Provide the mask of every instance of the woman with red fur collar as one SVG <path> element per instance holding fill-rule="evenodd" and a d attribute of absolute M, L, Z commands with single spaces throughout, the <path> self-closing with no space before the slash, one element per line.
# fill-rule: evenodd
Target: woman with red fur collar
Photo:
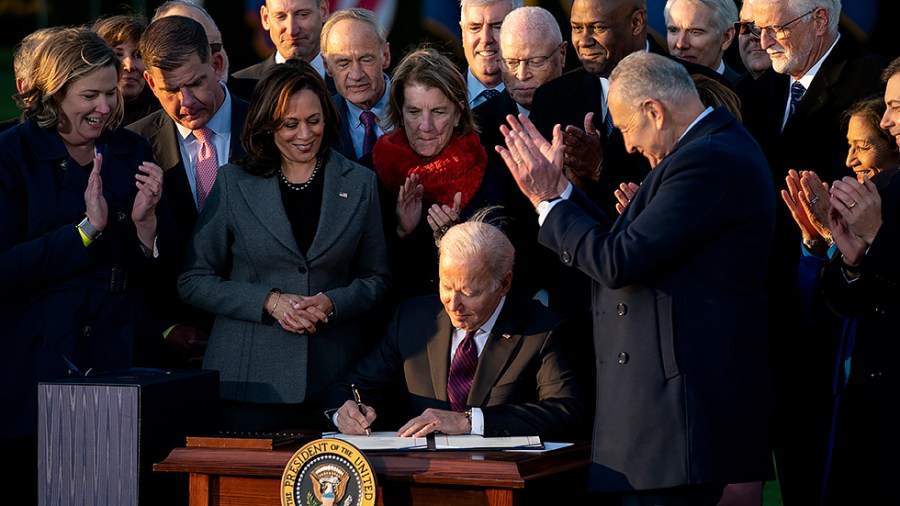
<path fill-rule="evenodd" d="M 408 53 L 395 69 L 390 88 L 387 121 L 395 130 L 379 138 L 373 150 L 373 162 L 384 193 L 382 200 L 386 205 L 396 205 L 395 209 L 384 212 L 396 294 L 400 301 L 410 296 L 437 292 L 437 258 L 435 244 L 447 229 L 483 207 L 503 205 L 513 182 L 504 169 L 489 164 L 486 153 L 480 142 L 473 116 L 468 104 L 464 77 L 450 59 L 431 48 L 422 48 Z"/>

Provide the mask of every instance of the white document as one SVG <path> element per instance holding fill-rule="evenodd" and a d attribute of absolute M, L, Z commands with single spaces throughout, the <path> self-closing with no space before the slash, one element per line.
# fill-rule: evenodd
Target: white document
<path fill-rule="evenodd" d="M 415 450 L 491 450 L 534 449 L 539 450 L 545 447 L 538 436 L 496 437 L 485 437 L 477 435 L 456 435 L 434 434 L 427 437 L 398 437 L 395 432 L 383 431 L 385 432 L 374 432 L 370 435 L 350 435 L 332 432 L 322 434 L 324 438 L 337 438 L 352 444 L 361 450 L 400 450 L 404 451 Z M 429 439 L 433 439 L 433 445 L 429 446 Z"/>

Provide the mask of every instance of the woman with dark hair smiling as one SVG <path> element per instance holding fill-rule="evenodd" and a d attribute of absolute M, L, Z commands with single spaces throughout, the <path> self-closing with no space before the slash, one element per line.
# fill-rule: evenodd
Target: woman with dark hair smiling
<path fill-rule="evenodd" d="M 179 291 L 184 301 L 216 314 L 203 367 L 220 371 L 223 429 L 248 431 L 323 426 L 325 421 L 318 406 L 319 395 L 363 353 L 361 318 L 383 298 L 388 283 L 387 260 L 375 176 L 373 172 L 342 157 L 330 148 L 338 137 L 339 119 L 323 80 L 309 64 L 293 59 L 268 71 L 256 86 L 241 139 L 248 156 L 237 163 L 221 167 L 208 200 L 199 217 L 184 270 L 179 279 Z"/>

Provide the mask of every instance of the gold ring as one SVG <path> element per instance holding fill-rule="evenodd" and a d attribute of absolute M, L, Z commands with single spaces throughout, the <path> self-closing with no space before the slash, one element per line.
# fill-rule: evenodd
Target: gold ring
<path fill-rule="evenodd" d="M 852 208 L 856 206 L 857 204 L 857 202 L 856 201 L 852 201 L 848 206 L 848 208 Z"/>
<path fill-rule="evenodd" d="M 154 197 L 157 196 L 159 196 L 160 192 L 158 191 L 154 192 L 151 192 Z"/>

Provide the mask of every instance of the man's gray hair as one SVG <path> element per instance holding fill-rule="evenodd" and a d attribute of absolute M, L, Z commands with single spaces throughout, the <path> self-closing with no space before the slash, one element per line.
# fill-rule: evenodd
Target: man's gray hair
<path fill-rule="evenodd" d="M 837 36 L 840 16 L 842 5 L 841 0 L 744 0 L 754 5 L 773 3 L 777 4 L 792 14 L 786 21 L 802 15 L 820 7 L 825 9 L 829 15 L 829 20 L 828 27 L 829 33 L 833 36 Z"/>
<path fill-rule="evenodd" d="M 523 6 L 524 4 L 524 0 L 460 0 L 460 20 L 464 21 L 463 19 L 466 8 L 473 6 L 482 6 L 494 4 L 500 2 L 508 2 L 512 11 Z M 441 0 L 444 1 L 448 0 Z"/>
<path fill-rule="evenodd" d="M 514 262 L 515 250 L 507 235 L 496 226 L 485 221 L 492 208 L 477 212 L 468 220 L 453 226 L 444 234 L 440 241 L 439 252 L 441 258 L 451 258 L 458 261 L 482 261 L 490 274 L 495 289 L 500 286 L 504 278 L 512 272 Z"/>
<path fill-rule="evenodd" d="M 385 29 L 381 24 L 376 14 L 370 10 L 362 8 L 349 8 L 336 11 L 330 14 L 321 31 L 320 43 L 322 56 L 328 55 L 326 44 L 333 26 L 338 22 L 344 20 L 355 20 L 369 25 L 378 40 L 379 48 L 382 50 L 387 42 L 387 33 Z"/>
<path fill-rule="evenodd" d="M 503 38 L 512 35 L 519 35 L 536 34 L 545 40 L 550 40 L 557 45 L 563 42 L 562 35 L 556 18 L 547 10 L 541 7 L 533 6 L 514 8 L 507 16 L 501 28 L 501 45 Z"/>
<path fill-rule="evenodd" d="M 610 75 L 610 87 L 615 86 L 617 100 L 632 107 L 636 107 L 648 98 L 657 100 L 669 108 L 675 108 L 692 97 L 699 101 L 699 96 L 692 78 L 682 64 L 670 58 L 652 53 L 639 51 L 631 54 L 622 59 Z"/>
<path fill-rule="evenodd" d="M 680 1 L 689 4 L 702 5 L 708 8 L 712 11 L 711 28 L 720 36 L 724 34 L 726 30 L 739 20 L 739 16 L 737 6 L 733 0 L 667 0 L 664 9 L 664 19 L 668 25 L 670 18 L 669 12 L 672 4 Z"/>

